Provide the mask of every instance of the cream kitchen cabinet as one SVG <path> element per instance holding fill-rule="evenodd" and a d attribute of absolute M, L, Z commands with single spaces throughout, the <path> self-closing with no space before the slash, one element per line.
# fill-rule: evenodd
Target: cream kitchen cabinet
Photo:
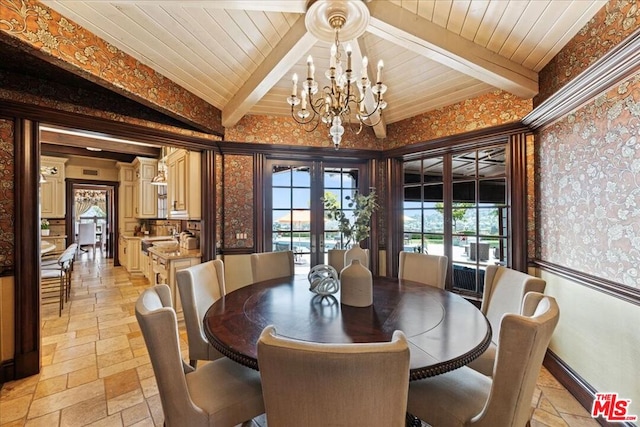
<path fill-rule="evenodd" d="M 130 232 L 134 232 L 135 228 L 138 224 L 134 205 L 136 181 L 134 168 L 131 164 L 118 162 L 116 166 L 119 170 L 119 180 L 120 184 L 119 189 L 119 197 L 118 201 L 119 207 L 118 211 L 119 213 L 119 228 L 121 233 Z M 123 262 L 121 258 L 121 264 Z"/>
<path fill-rule="evenodd" d="M 182 312 L 182 306 L 175 276 L 176 272 L 178 271 L 201 263 L 201 255 L 200 250 L 190 250 L 180 249 L 179 251 L 167 252 L 159 250 L 152 246 L 149 250 L 149 255 L 151 259 L 152 277 L 150 281 L 153 285 L 162 284 L 167 284 L 171 291 L 172 300 L 174 304 L 174 308 L 180 316 Z"/>
<path fill-rule="evenodd" d="M 132 237 L 121 235 L 119 242 L 119 254 L 120 264 L 125 267 L 130 274 L 142 274 L 141 259 L 141 241 L 140 237 Z"/>
<path fill-rule="evenodd" d="M 157 186 L 151 184 L 153 178 L 157 175 L 158 169 L 158 161 L 155 159 L 137 157 L 132 164 L 134 168 L 134 172 L 136 179 L 136 183 L 134 189 L 134 214 L 136 218 L 157 218 L 158 214 L 158 190 Z"/>
<path fill-rule="evenodd" d="M 179 149 L 170 153 L 167 157 L 167 179 L 168 185 L 167 194 L 169 214 L 169 218 L 182 219 L 201 219 L 201 156 L 199 152 L 195 152 Z"/>
<path fill-rule="evenodd" d="M 45 182 L 40 183 L 40 199 L 41 217 L 49 219 L 54 218 L 65 218 L 65 164 L 68 159 L 46 156 L 41 156 L 41 172 Z"/>

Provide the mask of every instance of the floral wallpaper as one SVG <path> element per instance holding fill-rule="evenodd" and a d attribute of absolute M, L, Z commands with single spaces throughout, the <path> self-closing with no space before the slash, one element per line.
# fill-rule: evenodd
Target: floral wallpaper
<path fill-rule="evenodd" d="M 0 119 L 0 276 L 13 269 L 14 259 L 14 126 L 12 120 Z"/>
<path fill-rule="evenodd" d="M 157 110 L 206 130 L 221 133 L 225 132 L 221 124 L 221 111 L 217 109 L 160 74 L 71 21 L 36 0 L 3 0 L 0 4 L 0 31 L 18 40 L 36 54 L 59 66 L 96 83 L 108 86 L 122 94 Z"/>
<path fill-rule="evenodd" d="M 539 82 L 540 92 L 534 99 L 534 106 L 539 105 L 566 84 L 599 59 L 628 36 L 638 29 L 640 21 L 640 8 L 637 0 L 610 0 L 563 48 L 544 68 L 539 74 Z"/>
<path fill-rule="evenodd" d="M 539 225 L 541 245 L 540 254 L 542 259 L 608 280 L 640 288 L 640 73 L 622 83 L 602 94 L 592 101 L 540 132 L 539 137 Z"/>
<path fill-rule="evenodd" d="M 216 182 L 215 194 L 216 200 L 216 228 L 215 232 L 217 240 L 216 243 L 216 248 L 219 249 L 223 247 L 223 230 L 224 206 L 223 204 L 224 198 L 223 163 L 223 155 L 216 153 L 214 162 L 215 164 L 215 170 L 214 170 Z"/>
<path fill-rule="evenodd" d="M 253 155 L 223 155 L 224 179 L 223 187 L 224 211 L 224 234 L 223 247 L 228 248 L 251 248 L 254 244 L 253 234 L 254 234 L 253 224 L 255 206 L 253 186 Z M 247 240 L 236 239 L 236 233 L 247 233 Z"/>
<path fill-rule="evenodd" d="M 393 148 L 406 145 L 454 135 L 475 130 L 496 126 L 508 123 L 518 122 L 532 110 L 532 101 L 519 98 L 504 91 L 497 90 L 487 94 L 455 104 L 437 109 L 423 114 L 388 125 L 387 134 L 389 145 L 385 148 Z"/>
<path fill-rule="evenodd" d="M 259 116 L 245 115 L 236 126 L 226 129 L 225 140 L 236 142 L 243 142 L 305 146 L 323 147 L 334 148 L 326 128 L 320 125 L 312 132 L 308 132 L 289 117 L 271 116 Z M 388 148 L 384 140 L 376 138 L 371 128 L 364 127 L 359 135 L 346 129 L 341 142 L 340 148 L 380 150 Z"/>

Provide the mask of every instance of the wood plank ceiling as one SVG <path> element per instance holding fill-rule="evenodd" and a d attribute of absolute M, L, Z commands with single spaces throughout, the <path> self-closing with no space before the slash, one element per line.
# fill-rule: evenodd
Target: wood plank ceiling
<path fill-rule="evenodd" d="M 319 75 L 323 75 L 329 60 L 329 43 L 317 40 L 305 27 L 304 16 L 307 6 L 306 0 L 155 0 L 42 0 L 49 6 L 223 111 L 223 126 L 233 126 L 246 114 L 289 116 L 290 108 L 286 101 L 291 89 L 291 74 L 306 76 L 306 56 L 312 54 Z M 498 88 L 524 98 L 534 97 L 538 90 L 538 73 L 607 1 L 601 0 L 365 0 L 371 16 L 366 33 L 353 43 L 356 53 L 370 57 L 369 75 L 375 73 L 375 64 L 380 58 L 385 62 L 384 79 L 389 89 L 385 96 L 388 106 L 384 113 L 384 123 L 389 124 L 492 91 Z M 376 135 L 383 138 L 385 131 L 384 126 L 376 128 Z"/>

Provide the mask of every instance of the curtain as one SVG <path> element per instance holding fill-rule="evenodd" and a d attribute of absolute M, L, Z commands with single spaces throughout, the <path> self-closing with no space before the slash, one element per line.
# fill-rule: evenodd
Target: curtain
<path fill-rule="evenodd" d="M 76 198 L 75 203 L 75 218 L 78 223 L 80 220 L 81 215 L 82 215 L 88 211 L 94 204 L 92 200 Z"/>

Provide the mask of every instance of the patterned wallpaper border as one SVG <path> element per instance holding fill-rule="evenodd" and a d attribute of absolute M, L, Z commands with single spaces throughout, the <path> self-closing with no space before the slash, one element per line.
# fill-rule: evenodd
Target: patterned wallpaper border
<path fill-rule="evenodd" d="M 186 120 L 196 126 L 211 131 L 220 133 L 224 132 L 221 122 L 221 111 L 105 41 L 36 0 L 3 0 L 0 4 L 0 31 L 19 41 L 23 47 L 59 66 L 96 83 L 108 86 L 128 97 L 181 120 Z"/>

